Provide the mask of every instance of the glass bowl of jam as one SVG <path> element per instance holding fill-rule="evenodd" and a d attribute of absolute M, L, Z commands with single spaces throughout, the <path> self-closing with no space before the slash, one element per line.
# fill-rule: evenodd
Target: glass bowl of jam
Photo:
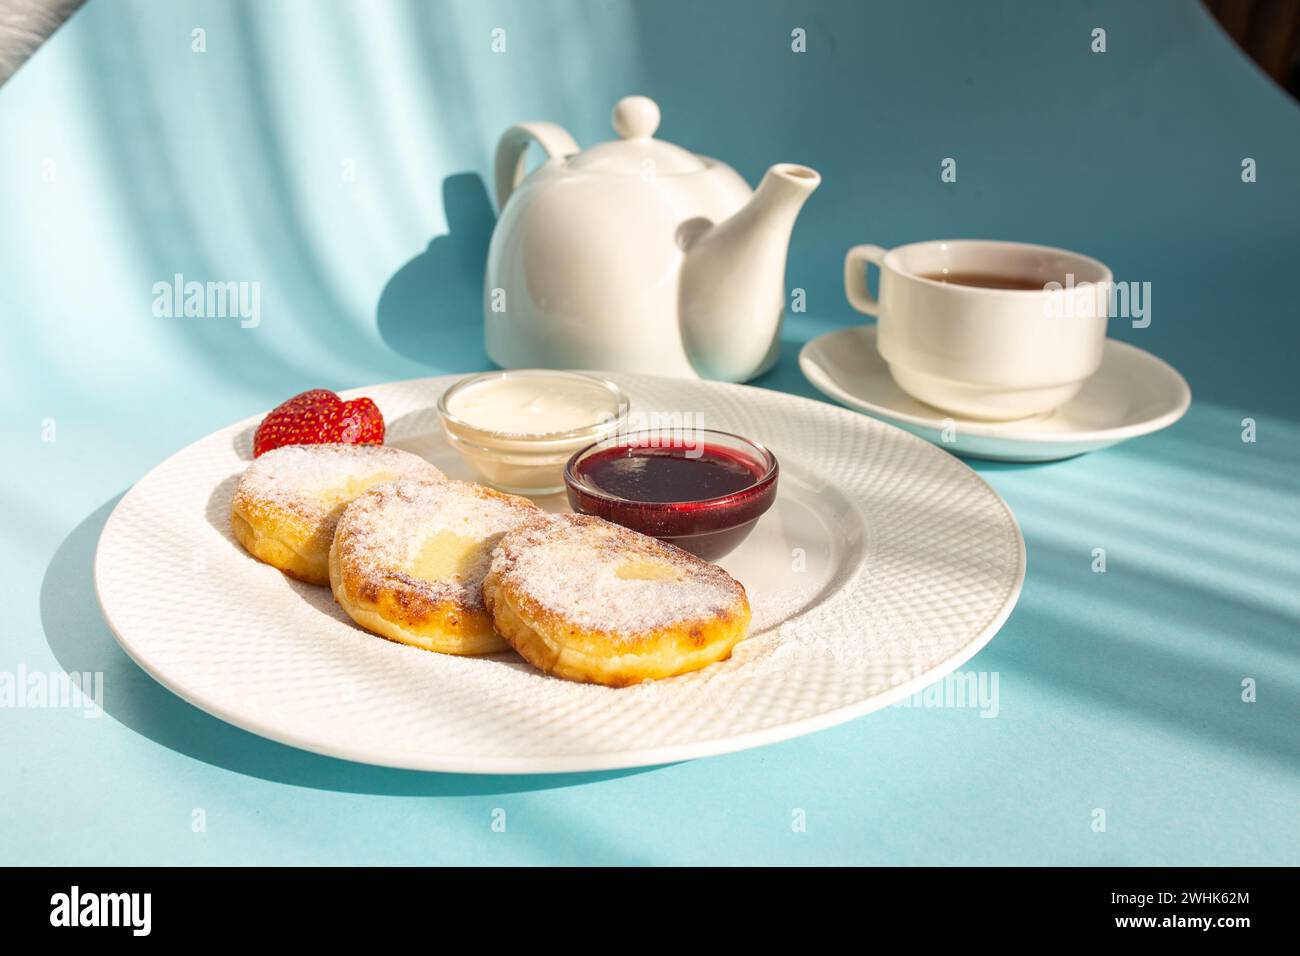
<path fill-rule="evenodd" d="M 776 499 L 779 469 L 776 457 L 763 445 L 734 434 L 711 430 L 695 430 L 673 434 L 652 430 L 612 436 L 589 446 L 571 457 L 565 469 L 566 494 L 573 511 L 599 517 L 665 541 L 707 560 L 719 559 L 741 543 Z"/>

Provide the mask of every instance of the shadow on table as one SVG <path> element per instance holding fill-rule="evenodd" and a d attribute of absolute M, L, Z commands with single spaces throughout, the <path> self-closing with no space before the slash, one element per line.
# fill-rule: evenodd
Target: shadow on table
<path fill-rule="evenodd" d="M 463 370 L 481 369 L 492 365 L 483 349 L 483 281 L 489 244 L 495 223 L 494 210 L 481 176 L 474 173 L 459 173 L 446 177 L 441 188 L 448 233 L 432 238 L 426 250 L 404 264 L 386 283 L 377 306 L 377 323 L 381 337 L 388 346 L 405 357 L 453 371 L 450 365 L 464 366 Z"/>
<path fill-rule="evenodd" d="M 1300 468 L 1300 430 L 1281 421 L 1265 421 L 1271 440 L 1255 445 L 1240 441 L 1239 412 L 1201 401 L 1174 429 L 1019 475 L 1014 468 L 996 467 L 1000 489 L 1017 511 L 1027 544 L 1029 575 L 1013 619 L 1016 626 L 982 653 L 983 666 L 1020 673 L 1078 703 L 1080 715 L 1092 707 L 1123 714 L 1167 739 L 1172 754 L 1185 744 L 1207 742 L 1293 770 L 1300 767 L 1300 739 L 1293 716 L 1299 711 L 1300 603 L 1295 600 L 1293 560 L 1300 547 L 1295 488 Z M 1062 722 L 1061 745 L 1092 732 L 1085 720 Z"/>
<path fill-rule="evenodd" d="M 1300 687 L 1272 662 L 1294 655 L 1295 621 L 1277 609 L 1228 592 L 1208 593 L 1159 570 L 1107 575 L 1104 596 L 1083 593 L 1077 551 L 1058 542 L 1031 540 L 1029 546 L 1035 572 L 1015 613 L 1016 633 L 994 642 L 981 659 L 985 667 L 1013 673 L 1052 689 L 1062 701 L 1075 701 L 1080 720 L 1064 722 L 1058 733 L 1061 747 L 1095 747 L 1085 715 L 1090 708 L 1122 714 L 1166 739 L 1171 755 L 1207 742 L 1294 770 L 1300 768 L 1300 742 L 1293 720 Z M 1247 703 L 1242 695 L 1245 677 L 1257 677 L 1268 692 Z M 1231 654 L 1216 653 L 1215 643 L 1231 649 Z"/>
<path fill-rule="evenodd" d="M 91 576 L 98 538 L 120 495 L 107 502 L 79 524 L 59 546 L 45 572 L 40 593 L 41 620 L 48 644 L 60 665 L 67 672 L 103 672 L 104 678 L 103 711 L 126 727 L 174 751 L 221 768 L 275 782 L 332 791 L 409 796 L 468 796 L 562 788 L 646 772 L 649 768 L 594 773 L 504 776 L 448 774 L 380 768 L 313 754 L 258 737 L 199 710 L 157 683 L 127 656 L 114 639 L 100 611 Z"/>

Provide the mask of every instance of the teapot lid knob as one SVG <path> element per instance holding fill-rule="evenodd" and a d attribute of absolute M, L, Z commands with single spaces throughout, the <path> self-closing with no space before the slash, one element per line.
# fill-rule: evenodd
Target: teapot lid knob
<path fill-rule="evenodd" d="M 612 115 L 612 125 L 622 139 L 647 139 L 653 136 L 659 124 L 661 115 L 658 105 L 650 98 L 638 95 L 621 98 L 614 108 Z"/>

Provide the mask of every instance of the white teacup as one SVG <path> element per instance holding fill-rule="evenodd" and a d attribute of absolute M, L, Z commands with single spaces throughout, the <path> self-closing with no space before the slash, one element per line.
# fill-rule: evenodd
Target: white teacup
<path fill-rule="evenodd" d="M 1069 401 L 1100 365 L 1106 332 L 1111 271 L 1096 259 L 1059 249 L 1023 243 L 976 240 L 918 242 L 888 250 L 871 244 L 853 247 L 845 259 L 845 293 L 853 308 L 878 318 L 877 346 L 899 387 L 919 400 L 963 417 L 1007 421 L 1049 411 Z M 963 274 L 1033 282 L 1033 289 L 988 288 L 925 277 L 941 275 L 963 278 Z M 869 295 L 865 271 L 871 262 L 880 269 L 878 297 Z"/>

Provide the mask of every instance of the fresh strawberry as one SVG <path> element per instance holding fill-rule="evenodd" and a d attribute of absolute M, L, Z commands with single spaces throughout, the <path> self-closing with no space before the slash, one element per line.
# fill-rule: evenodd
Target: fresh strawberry
<path fill-rule="evenodd" d="M 382 444 L 385 436 L 385 424 L 381 413 L 372 400 L 364 397 L 345 402 L 334 392 L 323 389 L 315 389 L 300 394 L 286 401 L 269 413 L 259 426 L 254 436 L 254 457 L 283 445 L 329 443 Z"/>

